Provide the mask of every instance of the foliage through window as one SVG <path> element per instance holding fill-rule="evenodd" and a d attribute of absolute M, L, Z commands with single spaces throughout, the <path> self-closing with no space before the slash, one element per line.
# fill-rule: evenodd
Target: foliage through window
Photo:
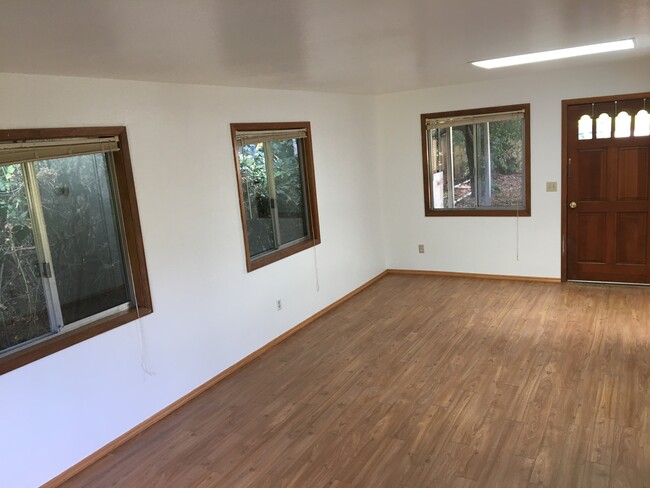
<path fill-rule="evenodd" d="M 240 186 L 239 190 L 241 211 L 244 228 L 248 271 L 253 270 L 318 243 L 319 236 L 309 123 L 231 124 L 236 163 Z"/>
<path fill-rule="evenodd" d="M 151 311 L 135 201 L 131 180 L 126 133 L 123 128 L 22 131 L 4 131 L 0 143 L 0 327 L 0 373 L 107 329 L 119 325 Z M 54 137 L 68 132 L 76 137 Z M 138 301 L 141 309 L 135 310 Z"/>
<path fill-rule="evenodd" d="M 495 215 L 530 215 L 530 189 L 529 104 L 521 105 L 440 113 L 422 114 L 421 119 L 423 143 L 423 157 L 426 215 L 430 216 Z"/>

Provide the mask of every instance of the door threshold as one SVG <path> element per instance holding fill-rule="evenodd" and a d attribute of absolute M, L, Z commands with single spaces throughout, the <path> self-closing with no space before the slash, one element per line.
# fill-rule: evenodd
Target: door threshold
<path fill-rule="evenodd" d="M 650 286 L 650 283 L 646 283 L 624 282 L 598 281 L 590 280 L 567 280 L 567 282 L 586 284 L 590 284 L 613 285 L 636 286 Z"/>

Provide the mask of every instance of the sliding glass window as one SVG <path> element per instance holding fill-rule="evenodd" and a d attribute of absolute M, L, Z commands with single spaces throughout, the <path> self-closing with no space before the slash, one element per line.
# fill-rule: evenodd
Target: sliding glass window
<path fill-rule="evenodd" d="M 269 124 L 232 124 L 233 140 L 239 183 L 240 204 L 244 228 L 248 271 L 253 270 L 318 243 L 319 237 L 309 123 L 273 123 Z"/>
<path fill-rule="evenodd" d="M 124 155 L 116 156 L 125 146 L 116 135 L 107 137 L 82 137 L 0 142 L 0 321 L 0 372 L 3 365 L 8 370 L 18 357 L 34 354 L 34 348 L 42 347 L 49 339 L 103 322 L 103 331 L 114 317 L 122 315 L 121 323 L 131 312 L 140 315 L 150 312 L 150 298 L 143 286 L 144 255 L 134 250 L 134 259 L 129 260 L 128 239 L 135 250 L 134 222 L 131 214 L 127 217 L 129 232 L 125 232 L 124 220 L 118 187 L 118 178 L 125 180 Z M 129 201 L 129 190 L 125 188 L 122 194 L 131 212 L 136 200 Z M 140 311 L 135 309 L 139 293 L 143 307 Z M 133 264 L 138 265 L 137 280 L 133 279 Z"/>
<path fill-rule="evenodd" d="M 423 163 L 425 178 L 425 212 L 427 216 L 489 216 L 530 215 L 530 168 L 529 105 L 522 105 L 439 113 L 421 115 L 423 146 Z"/>

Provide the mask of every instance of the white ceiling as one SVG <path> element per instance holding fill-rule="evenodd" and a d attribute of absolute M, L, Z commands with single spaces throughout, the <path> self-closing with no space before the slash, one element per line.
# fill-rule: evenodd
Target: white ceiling
<path fill-rule="evenodd" d="M 0 71 L 77 76 L 335 92 L 377 94 L 467 82 L 606 61 L 636 58 L 641 64 L 650 62 L 650 0 L 241 0 L 0 0 Z M 469 61 L 635 37 L 637 50 L 532 66 L 487 71 L 468 65 Z"/>

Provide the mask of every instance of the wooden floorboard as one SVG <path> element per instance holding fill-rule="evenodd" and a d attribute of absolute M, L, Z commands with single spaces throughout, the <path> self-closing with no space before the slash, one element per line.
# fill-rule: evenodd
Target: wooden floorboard
<path fill-rule="evenodd" d="M 439 487 L 607 487 L 650 487 L 650 288 L 577 284 L 557 284 L 431 276 L 388 275 L 142 433 L 64 484 L 68 487 L 369 487 L 406 488 Z"/>

